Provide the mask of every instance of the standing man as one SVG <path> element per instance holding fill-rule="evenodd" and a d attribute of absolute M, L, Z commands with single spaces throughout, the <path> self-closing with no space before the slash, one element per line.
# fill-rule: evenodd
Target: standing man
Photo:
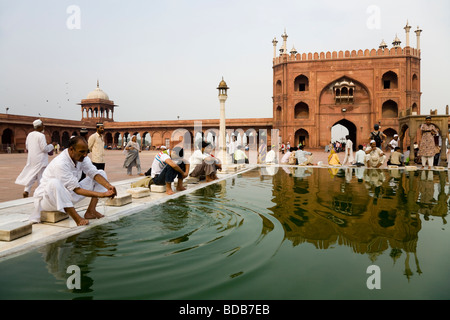
<path fill-rule="evenodd" d="M 345 157 L 343 162 L 342 165 L 352 165 L 354 161 L 353 150 L 353 143 L 351 139 L 350 140 L 350 135 L 347 135 L 346 137 L 345 150 Z"/>
<path fill-rule="evenodd" d="M 375 131 L 371 132 L 369 139 L 372 140 L 374 140 L 376 144 L 376 147 L 381 149 L 382 143 L 387 137 L 386 136 L 383 132 L 380 131 L 380 127 L 379 124 L 375 124 L 374 126 L 374 130 Z"/>
<path fill-rule="evenodd" d="M 87 159 L 88 149 L 88 145 L 85 139 L 80 136 L 75 136 L 69 140 L 69 146 L 49 164 L 43 173 L 41 183 L 34 193 L 34 210 L 29 220 L 34 223 L 40 223 L 41 210 L 52 211 L 64 211 L 75 221 L 78 226 L 90 224 L 88 219 L 98 219 L 104 217 L 96 209 L 98 199 L 107 197 L 114 198 L 117 194 L 116 188 L 108 182 L 106 174 L 103 170 L 99 170 Z M 73 205 L 86 197 L 90 197 L 91 199 L 83 219 L 77 212 Z M 87 177 L 79 182 L 82 172 L 86 173 Z"/>
<path fill-rule="evenodd" d="M 28 134 L 26 141 L 26 148 L 28 152 L 27 162 L 25 167 L 17 178 L 15 182 L 17 184 L 26 186 L 25 187 L 22 197 L 27 198 L 31 190 L 33 184 L 37 181 L 38 185 L 39 185 L 43 172 L 48 164 L 48 153 L 54 150 L 55 141 L 53 144 L 47 144 L 45 135 L 44 134 L 44 123 L 39 119 L 33 122 L 34 131 Z"/>
<path fill-rule="evenodd" d="M 105 164 L 104 155 L 105 153 L 103 135 L 104 131 L 104 127 L 102 123 L 97 123 L 97 130 L 94 134 L 89 137 L 88 144 L 88 148 L 92 155 L 91 158 L 93 165 L 97 167 L 97 169 L 101 170 L 105 170 Z"/>
<path fill-rule="evenodd" d="M 400 146 L 398 145 L 399 141 L 398 142 L 399 137 L 398 134 L 394 134 L 394 136 L 392 140 L 390 142 L 388 146 L 392 154 L 395 151 L 396 147 Z"/>

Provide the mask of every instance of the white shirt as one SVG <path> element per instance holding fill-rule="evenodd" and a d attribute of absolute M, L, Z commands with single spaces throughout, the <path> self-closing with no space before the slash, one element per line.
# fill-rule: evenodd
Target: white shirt
<path fill-rule="evenodd" d="M 91 159 L 85 157 L 83 161 L 74 163 L 70 157 L 68 151 L 70 149 L 65 149 L 61 154 L 54 158 L 44 171 L 39 187 L 35 190 L 34 197 L 36 198 L 40 197 L 44 194 L 48 181 L 52 179 L 57 179 L 63 184 L 65 188 L 71 191 L 80 187 L 79 180 L 83 172 L 89 177 L 93 178 L 100 172 L 92 163 Z"/>
<path fill-rule="evenodd" d="M 236 151 L 235 149 L 234 156 L 234 160 L 238 161 L 241 160 L 247 159 L 247 157 L 245 153 L 245 152 L 239 149 L 237 149 Z"/>
<path fill-rule="evenodd" d="M 237 149 L 238 144 L 239 145 L 237 141 L 231 141 L 233 142 L 229 143 L 228 148 L 229 146 L 229 154 L 233 154 Z"/>
<path fill-rule="evenodd" d="M 266 156 L 266 163 L 274 163 L 272 164 L 276 163 L 276 154 L 274 150 L 273 149 L 269 151 Z"/>
<path fill-rule="evenodd" d="M 29 133 L 26 139 L 26 149 L 28 150 L 28 154 L 27 161 L 26 165 L 14 183 L 21 185 L 27 185 L 42 169 L 48 165 L 48 153 L 55 149 L 52 144 L 47 144 L 45 136 L 42 132 L 34 131 Z"/>
<path fill-rule="evenodd" d="M 88 147 L 91 153 L 92 162 L 97 163 L 105 163 L 104 156 L 105 153 L 104 148 L 104 142 L 102 136 L 100 136 L 97 132 L 95 133 L 89 137 L 88 142 Z"/>
<path fill-rule="evenodd" d="M 157 154 L 152 164 L 151 177 L 154 178 L 155 176 L 160 174 L 166 165 L 167 165 L 165 161 L 168 159 L 170 159 L 170 157 L 167 153 L 163 152 L 161 152 Z"/>
<path fill-rule="evenodd" d="M 389 143 L 391 147 L 391 152 L 394 152 L 395 148 L 398 147 L 398 140 L 393 139 L 393 141 L 392 139 L 390 143 Z"/>
<path fill-rule="evenodd" d="M 291 152 L 289 151 L 285 153 L 281 160 L 281 163 L 289 163 L 289 157 L 291 154 Z"/>
<path fill-rule="evenodd" d="M 191 156 L 189 160 L 190 163 L 192 167 L 196 165 L 197 165 L 201 164 L 204 159 L 206 158 L 206 154 L 202 153 L 203 152 L 199 149 L 197 149 Z"/>
<path fill-rule="evenodd" d="M 355 155 L 355 163 L 359 163 L 364 164 L 365 160 L 366 153 L 362 150 L 358 150 Z"/>

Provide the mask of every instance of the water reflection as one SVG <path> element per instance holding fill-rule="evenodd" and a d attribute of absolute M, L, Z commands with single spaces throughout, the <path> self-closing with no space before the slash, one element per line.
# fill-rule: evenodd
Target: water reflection
<path fill-rule="evenodd" d="M 72 265 L 79 266 L 81 273 L 81 289 L 67 289 L 68 292 L 79 293 L 89 293 L 93 292 L 94 280 L 91 275 L 93 262 L 100 256 L 113 256 L 117 249 L 117 239 L 116 234 L 112 229 L 112 225 L 107 226 L 99 226 L 86 231 L 63 240 L 52 243 L 38 249 L 47 265 L 47 271 L 51 274 L 58 280 L 63 282 L 65 288 L 67 278 L 71 275 L 67 273 L 67 268 Z M 92 299 L 92 296 L 83 296 L 82 299 Z"/>
<path fill-rule="evenodd" d="M 275 205 L 269 209 L 281 223 L 285 232 L 285 238 L 297 246 L 303 243 L 310 243 L 319 249 L 328 249 L 337 244 L 351 247 L 355 253 L 368 255 L 372 261 L 376 261 L 378 256 L 388 251 L 394 263 L 405 253 L 405 269 L 404 274 L 408 279 L 412 274 L 409 257 L 414 257 L 417 273 L 421 273 L 417 251 L 419 232 L 422 227 L 422 220 L 428 220 L 432 217 L 440 218 L 445 225 L 448 212 L 448 171 L 407 171 L 396 169 L 389 170 L 356 168 L 334 168 L 326 169 L 285 167 L 273 176 L 273 201 Z"/>

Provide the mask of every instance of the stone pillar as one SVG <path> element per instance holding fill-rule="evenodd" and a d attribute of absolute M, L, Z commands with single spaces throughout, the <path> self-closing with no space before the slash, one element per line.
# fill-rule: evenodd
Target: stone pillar
<path fill-rule="evenodd" d="M 417 50 L 420 50 L 420 38 L 422 30 L 418 27 L 420 26 L 418 26 L 416 31 L 415 31 L 417 38 Z"/>
<path fill-rule="evenodd" d="M 275 60 L 277 52 L 275 51 L 278 49 L 276 49 L 278 41 L 277 41 L 275 37 L 272 42 L 273 43 L 274 55 L 273 59 L 274 58 Z"/>
<path fill-rule="evenodd" d="M 288 34 L 287 36 L 286 31 L 285 29 L 283 36 L 282 34 L 283 42 L 283 53 L 286 54 L 287 52 L 287 42 Z"/>
<path fill-rule="evenodd" d="M 406 47 L 410 47 L 410 35 L 411 25 L 410 27 L 408 21 L 405 27 L 404 27 L 406 34 Z"/>
<path fill-rule="evenodd" d="M 226 165 L 230 164 L 226 150 L 226 132 L 225 109 L 225 102 L 227 99 L 227 90 L 229 89 L 226 83 L 223 79 L 223 77 L 217 89 L 219 90 L 219 95 L 218 95 L 220 103 L 220 123 L 219 134 L 220 138 L 219 143 L 219 154 L 220 152 L 219 158 L 222 162 L 222 165 Z"/>

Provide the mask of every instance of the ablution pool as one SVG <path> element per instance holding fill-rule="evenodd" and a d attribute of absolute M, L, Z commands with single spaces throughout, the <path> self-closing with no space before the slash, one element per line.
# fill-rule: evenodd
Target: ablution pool
<path fill-rule="evenodd" d="M 82 233 L 0 262 L 0 299 L 149 299 L 179 300 L 189 299 L 260 300 L 335 299 L 449 299 L 450 239 L 447 223 L 449 187 L 447 171 L 413 171 L 352 168 L 269 167 L 256 168 L 177 197 L 116 221 L 91 228 Z M 80 288 L 68 289 L 68 266 L 77 266 L 81 272 Z M 379 272 L 371 272 L 375 266 Z"/>

